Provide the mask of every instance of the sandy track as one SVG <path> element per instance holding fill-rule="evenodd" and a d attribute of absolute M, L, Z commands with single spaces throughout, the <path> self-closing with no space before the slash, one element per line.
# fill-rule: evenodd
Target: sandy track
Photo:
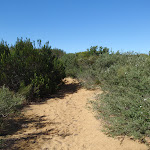
<path fill-rule="evenodd" d="M 95 95 L 101 91 L 92 91 L 81 88 L 79 88 L 77 81 L 70 78 L 66 78 L 66 83 L 60 92 L 52 98 L 41 104 L 31 105 L 23 110 L 23 114 L 27 117 L 29 121 L 28 121 L 22 125 L 23 128 L 10 138 L 18 139 L 13 149 L 28 150 L 147 150 L 148 148 L 143 144 L 141 144 L 136 141 L 130 140 L 129 138 L 125 138 L 122 142 L 122 139 L 119 140 L 108 137 L 101 131 L 102 127 L 100 121 L 96 120 L 92 111 L 87 109 L 87 105 L 88 99 L 94 99 Z"/>

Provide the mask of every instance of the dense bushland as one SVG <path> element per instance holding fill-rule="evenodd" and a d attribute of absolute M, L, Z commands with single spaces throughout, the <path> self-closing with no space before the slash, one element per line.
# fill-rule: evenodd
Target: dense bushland
<path fill-rule="evenodd" d="M 91 68 L 91 66 L 99 56 L 100 54 L 109 53 L 109 49 L 106 47 L 99 47 L 98 49 L 98 46 L 91 46 L 90 49 L 86 49 L 88 50 L 84 52 L 74 53 L 76 54 L 70 53 L 62 56 L 60 60 L 61 60 L 64 65 L 65 69 L 65 72 L 67 76 L 75 77 L 79 77 L 77 76 L 83 74 L 84 70 L 85 72 L 87 68 L 88 70 L 90 66 Z"/>
<path fill-rule="evenodd" d="M 102 95 L 100 95 L 95 102 L 92 102 L 94 108 L 97 112 L 97 117 L 102 119 L 105 121 L 104 125 L 106 126 L 105 131 L 110 135 L 114 136 L 123 135 L 127 135 L 144 141 L 146 137 L 150 137 L 150 66 L 150 56 L 143 54 L 129 53 L 109 52 L 108 47 L 100 47 L 96 46 L 90 47 L 87 51 L 73 54 L 67 54 L 62 50 L 56 48 L 52 49 L 47 42 L 44 46 L 40 46 L 42 41 L 38 40 L 39 45 L 38 49 L 29 39 L 24 40 L 22 39 L 18 39 L 15 45 L 10 47 L 3 40 L 0 44 L 0 97 L 1 95 L 0 103 L 1 107 L 0 112 L 0 130 L 4 124 L 4 120 L 7 120 L 7 116 L 17 111 L 18 106 L 22 103 L 23 99 L 32 100 L 43 97 L 56 91 L 61 83 L 63 78 L 66 76 L 70 76 L 78 78 L 85 87 L 90 88 L 100 87 L 104 91 Z"/>
<path fill-rule="evenodd" d="M 10 48 L 10 51 L 7 45 L 3 43 L 1 43 L 2 47 L 1 50 L 3 53 L 1 54 L 0 71 L 1 72 L 0 77 L 0 86 L 6 85 L 4 86 L 9 87 L 10 91 L 11 90 L 18 92 L 24 95 L 28 98 L 42 97 L 46 94 L 50 94 L 57 90 L 60 83 L 65 76 L 64 68 L 62 64 L 54 54 L 52 54 L 52 50 L 48 43 L 43 46 L 39 48 L 35 48 L 28 38 L 24 42 L 22 39 L 18 39 L 15 45 Z M 8 52 L 5 51 L 7 50 Z"/>
<path fill-rule="evenodd" d="M 84 85 L 89 88 L 93 88 L 98 86 L 102 88 L 104 92 L 103 94 L 99 96 L 96 102 L 93 102 L 93 105 L 97 112 L 97 117 L 105 120 L 106 132 L 112 136 L 121 135 L 126 135 L 143 140 L 150 135 L 150 73 L 150 56 L 142 54 L 128 53 L 124 53 L 122 54 L 118 52 L 113 54 L 113 52 L 109 53 L 109 49 L 100 47 L 98 51 L 98 47 L 92 47 L 85 52 L 75 54 L 71 54 L 73 59 L 65 59 L 66 72 L 71 72 L 71 74 L 81 80 Z M 70 58 L 69 53 L 66 57 Z"/>
<path fill-rule="evenodd" d="M 149 67 L 150 57 L 146 55 L 141 55 L 129 53 L 124 54 L 112 54 L 100 56 L 96 61 L 93 67 L 94 74 L 104 91 L 108 91 L 101 95 L 100 97 L 94 105 L 97 110 L 99 114 L 106 122 L 107 132 L 113 135 L 127 135 L 132 136 L 136 138 L 144 139 L 146 136 L 150 136 L 150 109 L 149 111 L 150 105 L 150 71 Z"/>
<path fill-rule="evenodd" d="M 24 102 L 35 101 L 39 98 L 41 98 L 53 93 L 58 89 L 62 82 L 62 80 L 65 76 L 64 67 L 62 63 L 59 59 L 59 56 L 61 56 L 65 53 L 59 49 L 52 49 L 47 42 L 44 46 L 41 46 L 41 42 L 42 41 L 38 40 L 39 46 L 37 49 L 34 44 L 28 39 L 24 40 L 18 38 L 14 46 L 9 47 L 5 41 L 1 41 L 0 46 L 0 135 L 5 127 L 5 125 L 10 116 L 13 117 L 17 111 L 19 106 Z"/>
<path fill-rule="evenodd" d="M 76 75 L 79 69 L 79 64 L 78 66 L 76 55 L 74 54 L 66 54 L 65 56 L 64 54 L 62 58 L 61 56 L 61 61 L 63 64 L 65 68 L 65 72 L 66 76 L 76 77 Z"/>

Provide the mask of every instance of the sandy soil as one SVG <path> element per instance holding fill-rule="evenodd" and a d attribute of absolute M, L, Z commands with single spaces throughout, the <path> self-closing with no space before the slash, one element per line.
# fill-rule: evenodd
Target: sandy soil
<path fill-rule="evenodd" d="M 114 138 L 109 137 L 102 132 L 101 133 L 102 126 L 101 122 L 95 119 L 94 114 L 92 110 L 88 109 L 87 104 L 88 100 L 94 99 L 95 95 L 102 92 L 100 91 L 92 91 L 81 88 L 80 89 L 77 81 L 70 78 L 66 78 L 66 83 L 56 96 L 55 95 L 51 98 L 45 102 L 40 104 L 32 105 L 24 109 L 22 113 L 27 117 L 27 121 L 22 125 L 22 129 L 10 137 L 11 138 L 16 139 L 16 144 L 14 145 L 14 149 L 25 150 L 148 150 L 147 146 L 143 144 L 139 143 L 128 138 L 112 139 Z"/>

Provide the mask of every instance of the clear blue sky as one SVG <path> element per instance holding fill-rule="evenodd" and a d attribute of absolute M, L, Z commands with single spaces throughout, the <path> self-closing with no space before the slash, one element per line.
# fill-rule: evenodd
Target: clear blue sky
<path fill-rule="evenodd" d="M 17 37 L 30 38 L 32 42 L 34 40 L 41 39 L 43 44 L 47 41 L 49 41 L 52 48 L 56 47 L 65 50 L 67 53 L 74 52 L 84 51 L 91 46 L 95 46 L 97 45 L 110 48 L 114 51 L 120 50 L 121 52 L 132 51 L 143 53 L 148 53 L 150 50 L 150 0 L 0 0 L 0 39 L 4 39 L 6 41 L 10 44 L 14 44 L 17 38 Z"/>

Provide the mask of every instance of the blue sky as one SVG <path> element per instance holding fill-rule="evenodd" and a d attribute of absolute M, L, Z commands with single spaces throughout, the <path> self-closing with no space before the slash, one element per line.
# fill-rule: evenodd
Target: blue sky
<path fill-rule="evenodd" d="M 43 44 L 47 41 L 49 41 L 52 48 L 60 48 L 66 51 L 67 53 L 84 51 L 91 46 L 96 46 L 96 45 L 110 48 L 114 51 L 120 50 L 122 52 L 130 51 L 134 51 L 140 53 L 148 53 L 150 50 L 150 0 L 0 0 L 0 7 L 1 5 L 0 14 L 1 14 L 0 21 L 0 39 L 4 39 L 8 43 L 13 45 L 16 41 L 17 37 L 30 38 L 32 42 L 34 40 L 41 39 Z"/>

